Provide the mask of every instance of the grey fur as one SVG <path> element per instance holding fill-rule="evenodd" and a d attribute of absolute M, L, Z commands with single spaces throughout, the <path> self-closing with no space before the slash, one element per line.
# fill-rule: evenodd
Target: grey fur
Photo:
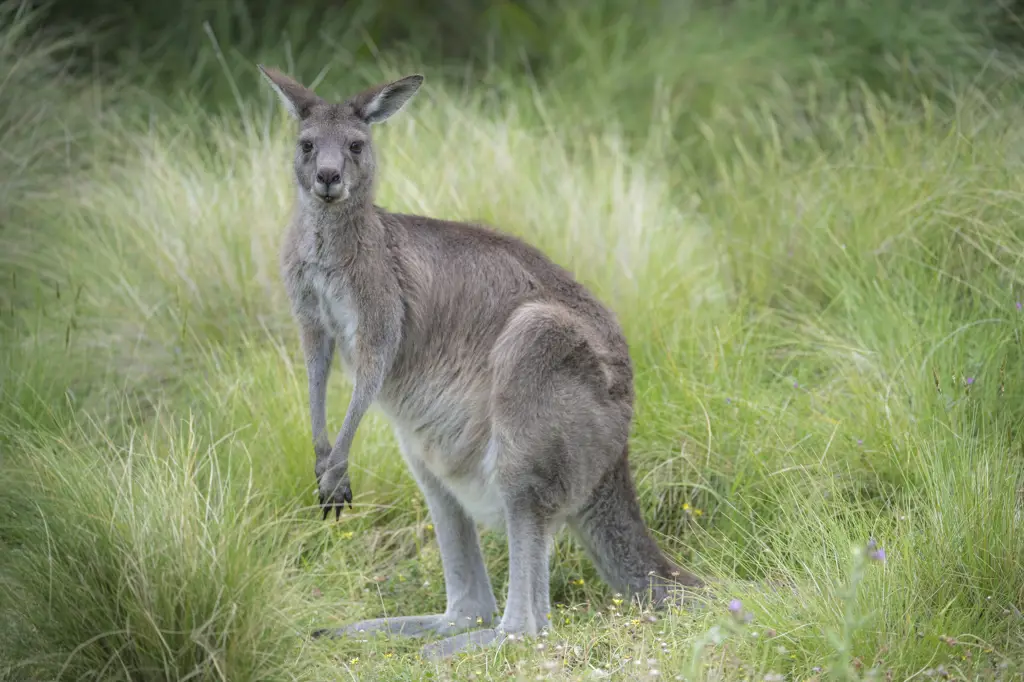
<path fill-rule="evenodd" d="M 353 437 L 366 410 L 376 402 L 392 423 L 403 455 L 424 494 L 436 529 L 448 599 L 444 614 L 370 620 L 350 626 L 336 634 L 376 631 L 450 635 L 424 649 L 429 656 L 446 656 L 468 647 L 501 642 L 510 634 L 534 635 L 549 625 L 549 561 L 554 534 L 566 524 L 580 537 L 604 579 L 615 589 L 662 603 L 680 586 L 699 586 L 702 581 L 668 562 L 651 537 L 642 519 L 628 465 L 628 436 L 633 410 L 633 374 L 627 344 L 616 317 L 567 272 L 529 244 L 485 227 L 388 212 L 374 204 L 375 163 L 370 127 L 399 111 L 424 81 L 417 75 L 372 88 L 340 103 L 328 103 L 281 72 L 260 67 L 299 124 L 299 138 L 294 161 L 297 202 L 281 255 L 282 273 L 301 335 L 307 367 L 315 467 L 324 515 L 352 501 L 347 462 Z M 476 523 L 507 530 L 509 548 L 509 590 L 503 616 L 493 628 L 497 608 L 477 538 Z M 335 350 L 354 385 L 342 428 L 331 447 L 325 429 L 325 388 Z"/>

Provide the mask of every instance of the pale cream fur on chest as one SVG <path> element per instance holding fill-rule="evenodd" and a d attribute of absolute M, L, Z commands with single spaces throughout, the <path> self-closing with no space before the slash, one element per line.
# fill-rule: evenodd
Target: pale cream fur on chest
<path fill-rule="evenodd" d="M 328 275 L 322 268 L 314 266 L 307 270 L 303 278 L 305 286 L 315 304 L 313 312 L 320 324 L 336 339 L 338 352 L 347 372 L 351 373 L 355 360 L 356 339 L 359 321 L 359 312 L 350 288 L 341 275 Z"/>

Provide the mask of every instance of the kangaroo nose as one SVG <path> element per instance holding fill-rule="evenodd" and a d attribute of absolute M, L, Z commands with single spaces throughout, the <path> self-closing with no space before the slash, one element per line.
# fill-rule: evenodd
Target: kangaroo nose
<path fill-rule="evenodd" d="M 328 187 L 340 183 L 341 179 L 340 173 L 338 170 L 330 168 L 326 168 L 322 169 L 318 169 L 316 176 L 317 181 Z"/>

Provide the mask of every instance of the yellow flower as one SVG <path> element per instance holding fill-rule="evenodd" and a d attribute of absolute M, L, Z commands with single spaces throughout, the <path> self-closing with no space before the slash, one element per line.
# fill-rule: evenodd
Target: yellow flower
<path fill-rule="evenodd" d="M 702 516 L 703 512 L 701 509 L 694 509 L 693 512 L 694 515 L 700 517 L 698 516 Z"/>
<path fill-rule="evenodd" d="M 351 531 L 347 531 L 342 533 L 343 540 L 344 539 L 350 539 L 353 537 L 354 533 Z"/>
<path fill-rule="evenodd" d="M 393 655 L 393 653 L 391 652 L 386 652 L 382 655 L 386 658 L 391 658 Z"/>
<path fill-rule="evenodd" d="M 584 578 L 580 578 L 576 580 L 575 579 L 574 584 L 581 586 L 585 584 Z"/>
<path fill-rule="evenodd" d="M 350 659 L 350 664 L 356 664 L 359 662 L 359 658 L 357 657 L 353 657 L 355 658 Z"/>
<path fill-rule="evenodd" d="M 690 510 L 690 506 L 688 503 L 684 503 L 682 507 L 682 508 L 684 511 L 688 511 Z"/>
<path fill-rule="evenodd" d="M 429 531 L 433 531 L 434 529 L 434 528 L 433 524 L 428 523 L 427 525 L 426 523 L 426 530 Z"/>

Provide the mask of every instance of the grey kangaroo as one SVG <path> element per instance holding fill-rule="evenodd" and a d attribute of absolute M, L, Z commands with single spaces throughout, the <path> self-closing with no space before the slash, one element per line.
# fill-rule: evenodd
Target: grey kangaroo
<path fill-rule="evenodd" d="M 702 580 L 670 563 L 653 540 L 642 518 L 627 460 L 634 397 L 633 372 L 626 339 L 614 315 L 567 272 L 529 244 L 486 227 L 389 212 L 374 204 L 376 160 L 370 129 L 399 111 L 419 89 L 424 79 L 417 74 L 365 90 L 340 103 L 326 101 L 279 70 L 259 67 L 299 126 L 293 165 L 298 195 L 280 259 L 283 277 L 300 334 L 308 375 L 308 395 L 320 501 L 325 519 L 353 500 L 347 463 L 355 432 L 371 404 L 376 404 L 391 422 L 403 457 L 428 503 L 442 560 L 447 603 L 443 614 L 373 619 L 329 633 L 336 636 L 378 631 L 407 635 L 446 635 L 425 647 L 424 655 L 435 658 L 540 632 L 549 622 L 549 560 L 555 534 L 566 525 L 578 536 L 605 581 L 615 589 L 663 605 L 683 588 L 703 585 Z M 504 612 L 496 624 L 497 606 L 478 540 L 476 523 L 507 532 L 510 578 Z M 335 352 L 352 382 L 351 398 L 337 439 L 330 444 L 326 430 L 326 385 Z"/>

